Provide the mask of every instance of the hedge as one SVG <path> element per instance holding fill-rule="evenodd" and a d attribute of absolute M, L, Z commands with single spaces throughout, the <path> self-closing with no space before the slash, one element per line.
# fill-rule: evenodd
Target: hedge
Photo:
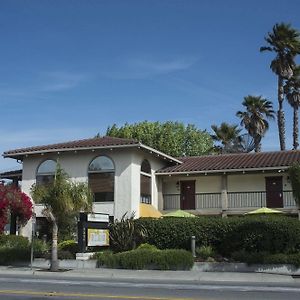
<path fill-rule="evenodd" d="M 76 253 L 80 252 L 79 251 L 79 247 L 77 242 L 73 240 L 65 240 L 67 241 L 63 241 L 58 244 L 58 249 L 59 251 L 68 252 L 72 254 L 73 258 L 76 258 Z"/>
<path fill-rule="evenodd" d="M 0 235 L 0 264 L 3 265 L 18 261 L 29 261 L 30 259 L 30 244 L 27 238 L 21 236 L 9 235 Z"/>
<path fill-rule="evenodd" d="M 133 250 L 114 254 L 111 252 L 97 253 L 95 257 L 97 258 L 98 266 L 102 266 L 110 268 L 133 269 L 146 269 L 169 270 L 188 270 L 192 268 L 194 262 L 191 253 L 185 250 L 170 249 L 166 250 L 156 250 L 143 248 Z"/>
<path fill-rule="evenodd" d="M 270 254 L 266 252 L 254 252 L 250 253 L 245 251 L 238 251 L 240 252 L 236 252 L 232 253 L 232 257 L 235 261 L 242 262 L 249 264 L 291 264 L 299 268 L 300 264 L 300 252 L 298 253 L 288 254 L 280 253 L 274 254 Z"/>
<path fill-rule="evenodd" d="M 147 229 L 148 234 L 144 242 L 155 245 L 158 249 L 171 249 L 173 248 L 190 249 L 190 244 L 191 236 L 195 234 L 197 247 L 206 246 L 210 245 L 218 253 L 225 256 L 229 256 L 235 251 L 243 250 L 250 252 L 289 253 L 295 253 L 300 250 L 300 222 L 295 218 L 284 216 L 246 216 L 242 217 L 231 217 L 227 218 L 213 217 L 181 218 L 163 218 L 159 219 L 143 218 L 135 221 L 143 226 Z"/>

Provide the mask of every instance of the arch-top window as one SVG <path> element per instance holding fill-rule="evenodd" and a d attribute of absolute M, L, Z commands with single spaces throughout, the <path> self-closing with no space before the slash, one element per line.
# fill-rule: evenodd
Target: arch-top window
<path fill-rule="evenodd" d="M 90 164 L 88 170 L 88 177 L 89 185 L 94 195 L 94 202 L 107 202 L 114 201 L 114 165 L 113 161 L 109 158 L 105 156 L 97 156 Z"/>
<path fill-rule="evenodd" d="M 147 161 L 149 160 L 144 160 L 141 165 L 141 172 L 146 173 L 151 175 L 151 167 L 149 162 Z"/>
<path fill-rule="evenodd" d="M 36 181 L 37 185 L 46 184 L 53 182 L 55 174 L 56 166 L 57 165 L 56 161 L 52 160 L 44 160 L 46 161 L 42 162 L 38 168 L 36 177 Z"/>
<path fill-rule="evenodd" d="M 141 165 L 140 184 L 140 202 L 142 203 L 151 204 L 151 167 L 149 162 L 147 161 L 149 160 L 144 160 Z"/>

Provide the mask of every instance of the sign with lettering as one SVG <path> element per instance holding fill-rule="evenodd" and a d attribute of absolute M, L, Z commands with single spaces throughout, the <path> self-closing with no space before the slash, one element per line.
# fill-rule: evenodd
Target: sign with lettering
<path fill-rule="evenodd" d="M 88 228 L 88 241 L 87 245 L 90 246 L 109 246 L 109 230 L 107 229 L 94 229 Z"/>

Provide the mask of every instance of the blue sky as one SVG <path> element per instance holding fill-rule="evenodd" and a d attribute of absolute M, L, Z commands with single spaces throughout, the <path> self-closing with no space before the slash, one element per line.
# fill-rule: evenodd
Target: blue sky
<path fill-rule="evenodd" d="M 211 123 L 219 124 L 223 121 L 231 123 L 238 123 L 235 113 L 240 110 L 243 97 L 249 94 L 262 95 L 273 101 L 277 110 L 276 92 L 277 80 L 268 67 L 274 54 L 259 53 L 259 47 L 265 44 L 264 37 L 276 22 L 287 22 L 300 30 L 300 1 L 294 0 L 278 1 L 198 0 L 110 1 L 74 0 L 70 1 L 58 0 L 17 1 L 1 0 L 0 5 L 0 152 L 15 148 L 92 137 L 98 132 L 104 134 L 108 125 L 137 122 L 142 120 L 159 121 L 173 120 L 196 124 L 199 128 L 210 130 Z M 279 149 L 276 125 L 274 121 L 263 142 L 263 151 Z M 287 126 L 287 147 L 292 148 L 292 109 L 285 103 Z M 16 161 L 0 157 L 0 170 L 18 167 Z"/>

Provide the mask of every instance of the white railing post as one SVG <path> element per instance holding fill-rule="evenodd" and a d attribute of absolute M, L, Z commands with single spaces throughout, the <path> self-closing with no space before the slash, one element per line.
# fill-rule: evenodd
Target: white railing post
<path fill-rule="evenodd" d="M 227 175 L 225 174 L 222 175 L 221 192 L 221 199 L 222 213 L 222 217 L 227 217 L 228 203 L 227 186 Z"/>

